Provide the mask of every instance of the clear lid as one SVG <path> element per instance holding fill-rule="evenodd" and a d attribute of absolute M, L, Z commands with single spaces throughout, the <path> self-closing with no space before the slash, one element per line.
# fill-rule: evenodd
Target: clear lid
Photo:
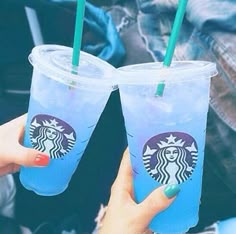
<path fill-rule="evenodd" d="M 215 63 L 204 61 L 173 61 L 170 67 L 163 67 L 163 63 L 159 62 L 147 63 L 131 65 L 125 66 L 118 69 L 119 76 L 116 83 L 133 84 L 147 84 L 152 83 L 150 84 L 156 83 L 155 84 L 161 81 L 170 82 L 183 82 L 184 80 L 188 80 L 203 78 L 210 78 L 217 75 L 217 71 Z"/>
<path fill-rule="evenodd" d="M 97 86 L 101 86 L 102 89 L 106 88 L 117 89 L 114 78 L 116 69 L 111 65 L 104 61 L 92 55 L 82 51 L 80 53 L 80 62 L 78 67 L 72 67 L 72 48 L 58 45 L 40 45 L 33 48 L 32 52 L 29 56 L 29 60 L 32 65 L 42 73 L 49 77 L 54 79 L 60 82 L 73 86 L 86 85 Z"/>

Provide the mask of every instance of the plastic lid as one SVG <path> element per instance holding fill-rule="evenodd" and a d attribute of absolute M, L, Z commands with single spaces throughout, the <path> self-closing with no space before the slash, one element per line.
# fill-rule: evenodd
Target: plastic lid
<path fill-rule="evenodd" d="M 163 63 L 159 62 L 147 63 L 132 65 L 125 66 L 118 69 L 119 73 L 118 83 L 131 84 L 155 84 L 161 81 L 170 82 L 180 82 L 187 81 L 195 79 L 204 78 L 210 78 L 217 75 L 216 65 L 213 63 L 205 61 L 173 61 L 170 67 L 163 67 Z"/>
<path fill-rule="evenodd" d="M 58 45 L 41 45 L 35 47 L 32 52 L 29 56 L 29 60 L 34 67 L 47 76 L 60 82 L 67 84 L 71 86 L 87 85 L 94 86 L 101 86 L 100 89 L 109 88 L 113 90 L 117 89 L 117 85 L 113 82 L 115 82 L 114 76 L 116 71 L 114 67 L 106 62 L 92 55 L 82 51 L 80 53 L 80 62 L 79 67 L 72 67 L 72 48 Z"/>

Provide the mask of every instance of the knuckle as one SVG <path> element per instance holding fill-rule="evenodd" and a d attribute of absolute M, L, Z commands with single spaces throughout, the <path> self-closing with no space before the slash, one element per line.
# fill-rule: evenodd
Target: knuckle
<path fill-rule="evenodd" d="M 168 202 L 166 200 L 159 196 L 155 197 L 156 196 L 151 196 L 153 197 L 150 197 L 147 201 L 148 204 L 147 204 L 151 212 L 154 213 L 161 211 L 167 207 L 168 206 Z"/>

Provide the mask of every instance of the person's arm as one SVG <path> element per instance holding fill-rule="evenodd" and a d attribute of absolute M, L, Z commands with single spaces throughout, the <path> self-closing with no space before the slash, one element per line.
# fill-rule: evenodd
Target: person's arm
<path fill-rule="evenodd" d="M 155 190 L 142 202 L 138 204 L 134 201 L 133 187 L 132 180 L 132 171 L 131 167 L 129 154 L 127 149 L 123 157 L 117 177 L 111 189 L 111 194 L 110 198 L 104 219 L 100 222 L 100 227 L 98 227 L 98 234 L 106 234 L 110 233 L 115 234 L 119 234 L 123 233 L 128 234 L 142 234 L 148 232 L 148 226 L 152 219 L 155 215 L 168 207 L 173 201 L 180 190 L 178 185 L 174 184 L 160 187 Z"/>
<path fill-rule="evenodd" d="M 15 172 L 19 170 L 20 165 L 27 166 L 46 166 L 49 162 L 49 157 L 43 153 L 40 152 L 34 149 L 23 147 L 21 143 L 23 139 L 24 130 L 24 126 L 26 121 L 26 115 L 23 115 L 7 123 L 0 126 L 0 176 L 6 174 Z"/>

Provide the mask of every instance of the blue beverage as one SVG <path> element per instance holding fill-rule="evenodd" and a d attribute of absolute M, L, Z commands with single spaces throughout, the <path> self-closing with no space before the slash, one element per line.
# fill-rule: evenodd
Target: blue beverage
<path fill-rule="evenodd" d="M 110 65 L 100 59 L 81 51 L 80 65 L 77 71 L 72 70 L 71 63 L 72 49 L 67 47 L 52 45 L 42 45 L 34 48 L 30 56 L 30 60 L 34 67 L 29 108 L 24 140 L 24 145 L 28 147 L 32 147 L 49 155 L 51 157 L 49 166 L 42 168 L 22 167 L 20 173 L 20 180 L 24 187 L 40 195 L 50 196 L 59 194 L 66 189 L 73 174 L 76 169 L 100 116 L 103 111 L 111 93 L 116 88 L 112 82 L 112 77 L 115 69 Z"/>
<path fill-rule="evenodd" d="M 170 68 L 163 68 L 162 63 L 152 63 L 127 66 L 120 69 L 120 76 L 118 83 L 121 99 L 122 108 L 125 122 L 132 165 L 135 197 L 138 203 L 143 201 L 151 191 L 164 184 L 179 184 L 181 189 L 176 199 L 171 206 L 164 211 L 154 217 L 149 227 L 153 231 L 163 234 L 178 234 L 186 232 L 189 228 L 195 226 L 198 221 L 198 213 L 200 201 L 202 176 L 207 116 L 209 99 L 210 78 L 216 74 L 216 68 L 214 64 L 206 62 L 196 61 L 191 61 L 187 62 L 174 62 Z M 156 93 L 158 82 L 164 82 L 165 86 L 163 96 L 157 96 Z"/>

